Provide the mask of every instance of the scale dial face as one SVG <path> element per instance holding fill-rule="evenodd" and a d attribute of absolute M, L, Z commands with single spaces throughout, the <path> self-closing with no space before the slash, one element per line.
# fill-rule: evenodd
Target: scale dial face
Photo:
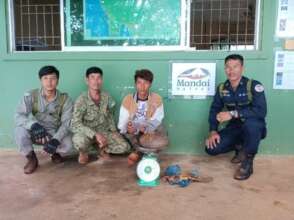
<path fill-rule="evenodd" d="M 159 177 L 160 173 L 160 167 L 158 162 L 154 159 L 147 158 L 149 159 L 144 159 L 139 162 L 137 168 L 137 176 L 142 180 L 146 182 L 150 182 L 155 180 Z"/>

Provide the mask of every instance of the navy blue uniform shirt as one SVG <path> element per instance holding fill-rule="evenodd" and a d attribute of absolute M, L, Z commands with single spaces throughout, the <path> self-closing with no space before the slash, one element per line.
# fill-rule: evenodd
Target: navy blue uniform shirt
<path fill-rule="evenodd" d="M 243 122 L 248 119 L 255 119 L 264 123 L 265 123 L 265 118 L 267 111 L 267 107 L 266 100 L 264 92 L 264 88 L 261 83 L 255 80 L 252 80 L 251 90 L 252 98 L 251 103 L 248 96 L 247 87 L 247 83 L 249 79 L 243 76 L 238 86 L 235 91 L 233 89 L 228 79 L 224 84 L 221 95 L 219 90 L 220 84 L 218 87 L 211 106 L 209 115 L 209 119 L 210 131 L 217 131 L 219 123 L 216 118 L 217 114 L 222 111 L 230 111 L 237 110 L 239 117 L 238 119 L 233 119 L 229 122 L 231 123 L 243 121 Z M 225 106 L 228 109 L 223 110 Z"/>

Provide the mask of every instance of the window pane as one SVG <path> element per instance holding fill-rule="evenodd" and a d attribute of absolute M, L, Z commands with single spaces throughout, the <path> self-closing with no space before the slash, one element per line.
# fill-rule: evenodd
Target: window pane
<path fill-rule="evenodd" d="M 181 27 L 181 0 L 123 0 L 119 1 L 115 0 L 65 0 L 65 25 L 66 35 L 65 40 L 66 46 L 169 46 L 180 45 Z"/>
<path fill-rule="evenodd" d="M 190 43 L 191 47 L 196 47 L 196 49 L 215 50 L 229 50 L 234 45 L 249 45 L 253 46 L 255 43 L 255 20 L 256 0 L 193 0 L 191 6 L 191 28 Z M 253 47 L 245 47 L 252 49 Z M 236 47 L 239 48 L 245 48 L 243 47 Z"/>
<path fill-rule="evenodd" d="M 59 0 L 48 0 L 45 2 L 42 0 L 14 0 L 14 17 L 15 39 L 15 49 L 18 51 L 29 51 L 52 50 L 61 50 L 60 37 L 60 25 Z"/>

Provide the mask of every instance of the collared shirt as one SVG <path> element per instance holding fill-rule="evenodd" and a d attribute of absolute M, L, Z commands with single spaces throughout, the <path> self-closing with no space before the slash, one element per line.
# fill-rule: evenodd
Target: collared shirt
<path fill-rule="evenodd" d="M 109 94 L 105 92 L 101 92 L 100 97 L 100 101 L 98 105 L 95 104 L 89 94 L 90 93 L 84 93 L 79 96 L 75 103 L 74 108 L 73 117 L 71 123 L 71 129 L 73 133 L 81 133 L 85 135 L 90 138 L 93 138 L 97 132 L 102 132 L 107 131 L 112 132 L 116 131 L 116 128 L 113 116 L 114 109 L 115 105 L 114 101 Z"/>
<path fill-rule="evenodd" d="M 221 95 L 219 89 L 220 85 L 218 86 L 217 91 L 215 95 L 210 109 L 209 118 L 210 131 L 217 131 L 218 125 L 219 124 L 216 118 L 216 116 L 219 112 L 223 111 L 224 107 L 227 107 L 226 111 L 231 111 L 236 110 L 239 116 L 239 120 L 244 121 L 250 118 L 254 118 L 264 122 L 267 111 L 267 107 L 266 100 L 263 87 L 261 83 L 255 80 L 252 80 L 251 92 L 252 96 L 252 100 L 251 103 L 248 96 L 247 87 L 247 83 L 249 79 L 243 76 L 240 81 L 238 86 L 235 91 L 228 80 L 224 84 L 224 86 Z M 231 121 L 237 121 L 236 119 Z"/>
<path fill-rule="evenodd" d="M 41 88 L 38 92 L 38 112 L 34 115 L 32 114 L 33 108 L 33 98 L 32 91 L 26 92 L 23 97 L 21 101 L 17 107 L 15 115 L 15 122 L 16 126 L 20 126 L 25 128 L 30 131 L 32 124 L 37 123 L 41 125 L 56 139 L 60 141 L 68 134 L 69 130 L 70 121 L 72 116 L 73 103 L 69 96 L 65 101 L 63 106 L 60 119 L 52 116 L 58 111 L 60 103 L 59 103 L 58 99 L 60 95 L 60 91 L 56 90 L 56 94 L 53 100 L 49 102 L 47 101 Z"/>

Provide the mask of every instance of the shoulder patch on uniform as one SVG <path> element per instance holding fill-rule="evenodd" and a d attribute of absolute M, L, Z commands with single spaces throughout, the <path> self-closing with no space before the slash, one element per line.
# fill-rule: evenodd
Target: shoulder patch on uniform
<path fill-rule="evenodd" d="M 263 92 L 264 90 L 264 89 L 263 85 L 259 84 L 257 84 L 254 88 L 256 92 Z"/>

